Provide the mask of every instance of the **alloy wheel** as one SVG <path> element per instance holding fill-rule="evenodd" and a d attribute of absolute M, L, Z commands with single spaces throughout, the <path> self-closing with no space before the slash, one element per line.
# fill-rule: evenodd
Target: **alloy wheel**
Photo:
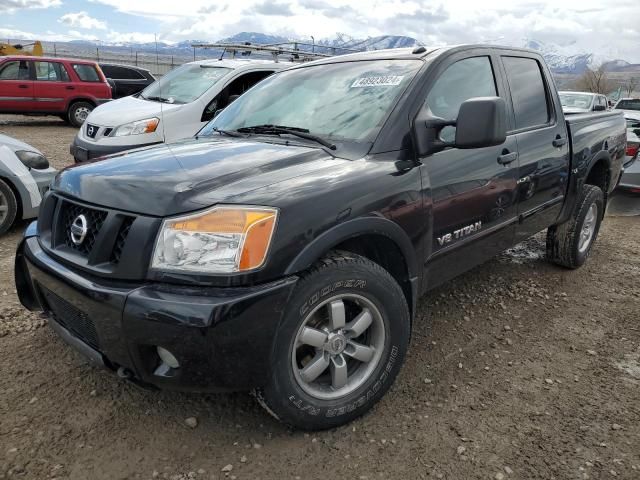
<path fill-rule="evenodd" d="M 330 298 L 322 302 L 307 315 L 296 335 L 292 351 L 291 359 L 294 376 L 300 387 L 308 394 L 319 399 L 334 399 L 347 395 L 355 390 L 368 380 L 380 362 L 384 348 L 386 335 L 384 321 L 379 309 L 367 298 L 354 294 L 342 294 Z"/>
<path fill-rule="evenodd" d="M 579 240 L 578 249 L 580 253 L 584 253 L 589 247 L 594 236 L 597 220 L 598 209 L 596 203 L 592 203 L 584 219 L 581 230 Z"/>

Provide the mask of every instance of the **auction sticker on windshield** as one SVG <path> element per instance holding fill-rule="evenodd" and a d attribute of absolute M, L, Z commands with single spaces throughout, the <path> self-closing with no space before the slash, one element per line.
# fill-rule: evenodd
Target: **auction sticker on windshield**
<path fill-rule="evenodd" d="M 378 76 L 366 77 L 360 78 L 355 80 L 351 86 L 351 88 L 356 88 L 378 86 L 396 86 L 400 84 L 404 76 L 390 75 L 386 76 Z"/>

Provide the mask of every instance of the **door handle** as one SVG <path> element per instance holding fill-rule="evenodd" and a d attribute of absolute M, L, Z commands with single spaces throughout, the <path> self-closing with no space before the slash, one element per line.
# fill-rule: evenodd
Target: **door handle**
<path fill-rule="evenodd" d="M 18 85 L 18 88 L 22 89 L 26 89 L 30 87 L 29 86 L 25 84 L 22 84 Z"/>
<path fill-rule="evenodd" d="M 73 90 L 76 88 L 73 86 L 66 86 L 65 89 L 68 90 Z"/>
<path fill-rule="evenodd" d="M 554 140 L 553 139 L 552 145 L 555 147 L 560 147 L 566 144 L 568 142 L 567 141 L 566 137 L 562 137 L 559 135 L 558 134 Z"/>
<path fill-rule="evenodd" d="M 507 165 L 511 163 L 516 160 L 518 156 L 518 152 L 509 152 L 509 151 L 505 149 L 502 153 L 497 159 L 498 163 L 502 164 L 503 165 Z"/>

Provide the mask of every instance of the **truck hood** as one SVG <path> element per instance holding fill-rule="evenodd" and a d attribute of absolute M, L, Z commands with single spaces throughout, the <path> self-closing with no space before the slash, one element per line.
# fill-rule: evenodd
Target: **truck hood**
<path fill-rule="evenodd" d="M 235 196 L 270 185 L 319 169 L 326 169 L 332 165 L 347 162 L 329 155 L 322 149 L 299 146 L 266 143 L 244 139 L 217 139 L 194 140 L 145 148 L 110 156 L 98 161 L 69 167 L 58 175 L 53 185 L 53 190 L 92 204 L 152 216 L 169 216 L 201 209 L 219 203 L 227 202 L 232 203 Z"/>
<path fill-rule="evenodd" d="M 145 119 L 155 117 L 159 118 L 168 112 L 176 110 L 184 106 L 181 104 L 170 104 L 144 100 L 140 98 L 130 96 L 108 102 L 97 107 L 90 113 L 86 121 L 95 125 L 109 127 L 116 127 L 131 122 Z"/>

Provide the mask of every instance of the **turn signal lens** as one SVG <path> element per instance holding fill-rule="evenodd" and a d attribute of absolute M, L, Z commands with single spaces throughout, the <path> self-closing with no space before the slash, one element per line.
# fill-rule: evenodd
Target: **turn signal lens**
<path fill-rule="evenodd" d="M 165 220 L 157 240 L 152 262 L 152 268 L 163 270 L 180 270 L 207 273 L 232 273 L 252 270 L 261 267 L 266 259 L 277 218 L 278 210 L 262 207 L 216 207 L 208 211 L 189 216 Z"/>

